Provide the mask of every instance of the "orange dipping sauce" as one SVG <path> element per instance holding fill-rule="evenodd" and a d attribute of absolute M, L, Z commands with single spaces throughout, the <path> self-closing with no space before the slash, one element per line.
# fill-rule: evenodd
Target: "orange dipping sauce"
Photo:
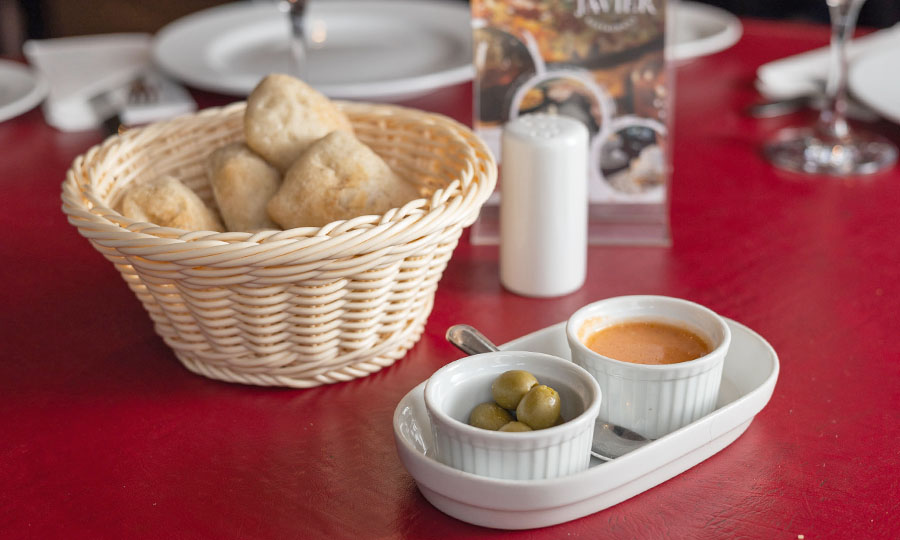
<path fill-rule="evenodd" d="M 697 359 L 711 352 L 712 348 L 709 343 L 691 330 L 671 324 L 653 321 L 632 321 L 613 325 L 599 330 L 585 338 L 585 345 L 598 354 L 621 361 L 640 364 L 658 365 L 679 363 Z"/>

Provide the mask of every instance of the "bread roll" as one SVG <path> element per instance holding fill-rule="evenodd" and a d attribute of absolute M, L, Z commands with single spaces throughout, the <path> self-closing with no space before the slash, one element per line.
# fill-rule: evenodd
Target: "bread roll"
<path fill-rule="evenodd" d="M 127 187 L 120 205 L 120 212 L 126 217 L 155 224 L 160 226 L 191 230 L 205 230 L 223 232 L 224 228 L 214 211 L 206 206 L 199 196 L 177 179 L 167 174 L 159 177 L 143 180 L 137 180 Z"/>
<path fill-rule="evenodd" d="M 418 192 L 415 187 L 397 176 L 377 154 L 350 134 L 342 131 L 335 131 L 314 143 L 289 169 L 278 192 L 269 202 L 267 208 L 270 217 L 284 228 L 307 226 L 322 226 L 333 221 L 350 219 L 362 215 L 378 215 L 418 197 Z"/>
<path fill-rule="evenodd" d="M 273 74 L 264 78 L 248 97 L 245 113 L 245 135 L 248 146 L 282 172 L 286 171 L 306 148 L 320 138 L 336 130 L 352 133 L 352 127 L 347 117 L 324 96 L 305 83 L 291 76 L 280 74 Z"/>
<path fill-rule="evenodd" d="M 281 180 L 281 174 L 243 143 L 237 142 L 222 147 L 211 154 L 207 161 L 207 173 L 219 211 L 228 230 L 251 232 L 261 230 L 279 228 L 266 214 L 266 203 L 278 190 Z"/>

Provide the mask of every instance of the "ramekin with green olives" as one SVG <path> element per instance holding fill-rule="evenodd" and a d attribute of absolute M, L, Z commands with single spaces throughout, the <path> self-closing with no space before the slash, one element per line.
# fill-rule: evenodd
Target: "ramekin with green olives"
<path fill-rule="evenodd" d="M 594 425 L 600 409 L 601 391 L 595 379 L 584 369 L 567 360 L 546 354 L 520 351 L 501 351 L 466 357 L 446 365 L 431 376 L 425 385 L 425 404 L 431 421 L 437 459 L 446 465 L 474 474 L 497 478 L 526 480 L 552 478 L 573 474 L 588 469 Z M 510 371 L 526 371 L 538 382 L 527 380 L 521 384 L 530 391 L 539 385 L 553 390 L 559 409 L 554 419 L 531 419 L 540 429 L 535 429 L 513 416 L 507 407 L 515 400 L 517 409 L 527 392 L 521 395 L 522 389 L 512 390 L 507 400 L 501 390 L 496 397 L 491 387 L 499 376 Z M 483 403 L 493 403 L 509 415 L 509 419 L 501 416 L 494 421 L 498 430 L 478 428 L 467 423 L 476 406 Z M 502 432 L 499 428 L 515 422 L 523 425 L 511 425 Z"/>

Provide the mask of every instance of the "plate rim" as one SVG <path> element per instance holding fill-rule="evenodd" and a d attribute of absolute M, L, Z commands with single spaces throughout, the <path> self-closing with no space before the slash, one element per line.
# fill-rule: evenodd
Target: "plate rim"
<path fill-rule="evenodd" d="M 151 49 L 154 62 L 166 73 L 198 89 L 230 95 L 246 97 L 252 89 L 239 82 L 229 82 L 212 76 L 196 74 L 168 51 L 177 42 L 182 42 L 188 34 L 200 25 L 209 25 L 212 17 L 223 18 L 243 13 L 248 16 L 265 17 L 277 11 L 273 4 L 249 2 L 234 2 L 205 9 L 189 14 L 166 25 L 154 36 Z M 407 77 L 391 78 L 361 83 L 311 84 L 318 90 L 334 99 L 357 99 L 366 98 L 376 100 L 394 99 L 413 96 L 447 86 L 472 80 L 475 71 L 470 57 L 467 62 L 444 69 Z M 352 7 L 357 13 L 361 9 L 372 11 L 385 9 L 402 10 L 414 9 L 420 13 L 436 9 L 468 15 L 470 11 L 468 5 L 442 0 L 376 0 L 364 2 L 349 0 L 333 0 L 319 5 L 320 13 L 338 13 L 344 8 Z M 445 25 L 454 35 L 461 36 L 461 30 Z M 197 44 L 198 53 L 202 54 L 204 44 Z M 468 25 L 465 31 L 471 31 Z"/>
<path fill-rule="evenodd" d="M 711 5 L 684 0 L 671 3 L 673 13 L 679 11 L 683 14 L 692 12 L 719 19 L 723 25 L 723 29 L 714 35 L 695 40 L 684 42 L 673 41 L 669 46 L 667 55 L 670 59 L 678 61 L 690 60 L 717 53 L 730 48 L 738 42 L 743 34 L 743 26 L 738 17 L 727 10 Z M 674 33 L 677 27 L 674 23 L 671 27 Z"/>
<path fill-rule="evenodd" d="M 0 59 L 0 72 L 5 70 L 16 71 L 26 76 L 31 78 L 33 84 L 29 92 L 22 96 L 8 103 L 0 103 L 0 122 L 12 119 L 33 109 L 46 97 L 49 91 L 49 86 L 44 76 L 37 70 L 26 64 L 6 59 Z"/>

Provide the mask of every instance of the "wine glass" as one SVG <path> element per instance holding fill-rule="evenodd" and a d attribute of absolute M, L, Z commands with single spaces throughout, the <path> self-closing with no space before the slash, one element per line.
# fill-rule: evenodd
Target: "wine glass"
<path fill-rule="evenodd" d="M 307 57 L 305 37 L 305 20 L 307 0 L 280 0 L 279 5 L 280 9 L 287 14 L 290 27 L 289 47 L 292 61 L 292 74 L 304 80 L 307 74 Z"/>
<path fill-rule="evenodd" d="M 859 10 L 865 0 L 826 0 L 829 10 L 831 25 L 830 58 L 826 90 L 827 106 L 822 110 L 816 124 L 812 127 L 784 129 L 764 147 L 764 155 L 777 167 L 796 172 L 837 176 L 861 175 L 875 173 L 893 165 L 897 159 L 897 147 L 881 137 L 850 128 L 846 119 L 848 66 L 846 46 L 854 31 Z"/>

